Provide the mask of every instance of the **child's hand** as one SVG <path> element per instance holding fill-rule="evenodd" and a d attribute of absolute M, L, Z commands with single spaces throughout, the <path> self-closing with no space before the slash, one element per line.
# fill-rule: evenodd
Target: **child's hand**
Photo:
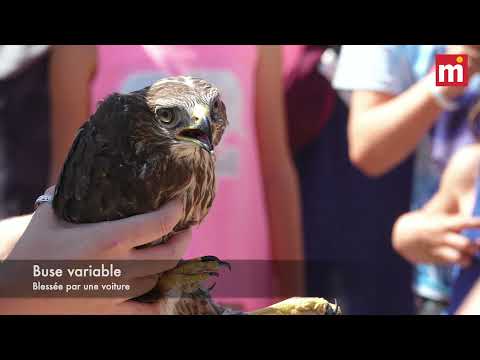
<path fill-rule="evenodd" d="M 476 218 L 457 216 L 426 215 L 425 213 L 417 212 L 402 216 L 397 222 L 393 231 L 393 245 L 396 251 L 409 261 L 413 263 L 429 263 L 443 265 L 449 265 L 458 264 L 464 267 L 471 265 L 472 258 L 480 249 L 480 242 L 472 241 L 468 238 L 460 234 L 464 230 L 471 228 L 480 228 L 480 219 Z M 402 227 L 401 233 L 398 229 Z"/>

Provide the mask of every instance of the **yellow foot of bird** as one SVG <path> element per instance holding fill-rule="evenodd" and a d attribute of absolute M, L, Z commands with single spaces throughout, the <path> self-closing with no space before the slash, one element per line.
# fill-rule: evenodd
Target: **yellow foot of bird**
<path fill-rule="evenodd" d="M 226 267 L 230 269 L 230 265 L 226 262 L 220 260 L 214 256 L 204 256 L 198 258 L 187 260 L 181 260 L 176 267 L 164 273 L 160 278 L 157 286 L 162 293 L 167 293 L 173 289 L 185 293 L 193 293 L 201 287 L 201 283 L 213 276 L 218 277 L 220 268 Z"/>
<path fill-rule="evenodd" d="M 170 296 L 177 297 L 203 291 L 207 292 L 211 289 L 204 289 L 201 284 L 213 276 L 218 277 L 220 268 L 226 267 L 230 269 L 230 265 L 226 262 L 220 260 L 214 256 L 205 256 L 188 260 L 181 260 L 176 267 L 162 274 L 155 288 L 148 293 L 136 299 L 138 301 L 151 303 L 156 301 L 161 298 Z"/>
<path fill-rule="evenodd" d="M 294 297 L 261 309 L 247 313 L 251 315 L 341 315 L 341 310 L 337 304 L 332 304 L 323 298 L 311 297 Z"/>

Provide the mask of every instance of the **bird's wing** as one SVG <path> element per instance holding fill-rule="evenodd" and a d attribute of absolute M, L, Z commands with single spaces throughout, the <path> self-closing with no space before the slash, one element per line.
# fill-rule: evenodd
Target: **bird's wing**
<path fill-rule="evenodd" d="M 80 223 L 98 222 L 120 219 L 154 210 L 154 198 L 164 199 L 158 189 L 166 189 L 162 182 L 167 178 L 156 175 L 151 169 L 157 167 L 163 161 L 162 154 L 154 151 L 146 152 L 139 155 L 135 152 L 133 135 L 136 124 L 149 114 L 143 100 L 121 95 L 113 94 L 100 104 L 96 111 L 80 129 L 73 143 L 64 165 L 56 187 L 53 205 L 56 215 L 69 222 Z M 157 166 L 147 166 L 151 162 Z"/>
<path fill-rule="evenodd" d="M 53 207 L 58 217 L 75 223 L 75 214 L 71 208 L 72 202 L 76 201 L 80 201 L 85 198 L 89 187 L 91 169 L 94 164 L 93 160 L 95 153 L 94 148 L 88 145 L 89 141 L 92 141 L 92 123 L 86 122 L 79 130 L 73 142 L 64 164 L 55 188 L 55 193 L 53 201 Z"/>

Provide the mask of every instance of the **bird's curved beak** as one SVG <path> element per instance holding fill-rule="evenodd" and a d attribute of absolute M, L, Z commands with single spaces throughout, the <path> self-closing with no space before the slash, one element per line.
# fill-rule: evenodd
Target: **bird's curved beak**
<path fill-rule="evenodd" d="M 198 145 L 209 153 L 213 153 L 212 133 L 210 120 L 209 113 L 207 109 L 203 107 L 199 107 L 194 110 L 192 118 L 194 121 L 192 125 L 188 127 L 183 129 L 178 133 L 177 138 L 179 140 L 192 142 Z"/>

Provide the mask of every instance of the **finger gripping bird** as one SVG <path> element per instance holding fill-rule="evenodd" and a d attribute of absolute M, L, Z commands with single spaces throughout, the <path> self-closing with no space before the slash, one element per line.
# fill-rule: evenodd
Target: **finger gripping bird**
<path fill-rule="evenodd" d="M 141 90 L 125 94 L 113 93 L 99 104 L 96 111 L 80 129 L 72 145 L 58 180 L 53 201 L 53 208 L 58 217 L 73 223 L 88 223 L 115 220 L 156 210 L 172 199 L 180 199 L 183 203 L 183 215 L 171 233 L 148 245 L 153 246 L 166 242 L 173 235 L 201 222 L 211 208 L 215 195 L 215 148 L 219 143 L 228 124 L 226 107 L 217 88 L 205 80 L 186 76 L 164 78 Z M 209 290 L 200 284 L 211 276 L 218 276 L 219 269 L 230 265 L 213 256 L 205 256 L 200 258 L 180 261 L 176 267 L 161 275 L 155 288 L 135 300 L 145 302 L 161 301 L 175 293 L 177 299 L 171 309 L 171 314 L 224 314 L 226 310 L 211 299 Z M 329 303 L 319 298 L 315 303 L 323 306 L 322 311 L 327 313 L 332 310 Z M 269 309 L 268 314 L 276 311 Z"/>

